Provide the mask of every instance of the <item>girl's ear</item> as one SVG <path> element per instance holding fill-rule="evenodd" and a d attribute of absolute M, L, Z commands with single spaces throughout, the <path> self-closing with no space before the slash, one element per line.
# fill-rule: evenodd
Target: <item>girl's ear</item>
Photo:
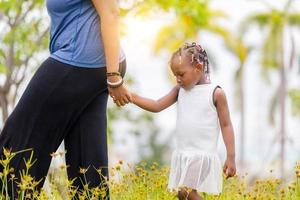
<path fill-rule="evenodd" d="M 203 63 L 201 62 L 197 62 L 195 66 L 195 68 L 201 71 L 203 70 Z"/>

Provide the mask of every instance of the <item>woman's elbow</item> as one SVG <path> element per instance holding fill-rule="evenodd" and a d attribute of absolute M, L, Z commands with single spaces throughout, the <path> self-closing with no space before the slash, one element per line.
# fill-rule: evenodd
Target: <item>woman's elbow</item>
<path fill-rule="evenodd" d="M 118 8 L 110 8 L 106 10 L 101 14 L 102 18 L 105 18 L 111 20 L 118 20 L 120 17 L 120 12 Z"/>
<path fill-rule="evenodd" d="M 117 9 L 111 9 L 110 14 L 113 18 L 118 19 L 120 18 L 120 10 L 116 8 Z"/>

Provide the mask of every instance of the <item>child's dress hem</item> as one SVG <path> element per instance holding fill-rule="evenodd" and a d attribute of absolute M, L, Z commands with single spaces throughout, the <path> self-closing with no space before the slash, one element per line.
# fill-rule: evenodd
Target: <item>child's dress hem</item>
<path fill-rule="evenodd" d="M 220 194 L 222 190 L 222 169 L 220 160 L 218 155 L 213 153 L 209 153 L 202 151 L 179 150 L 175 150 L 172 155 L 171 163 L 171 167 L 168 186 L 168 189 L 178 191 L 182 187 L 184 187 L 197 190 L 199 192 L 203 192 L 211 194 Z"/>

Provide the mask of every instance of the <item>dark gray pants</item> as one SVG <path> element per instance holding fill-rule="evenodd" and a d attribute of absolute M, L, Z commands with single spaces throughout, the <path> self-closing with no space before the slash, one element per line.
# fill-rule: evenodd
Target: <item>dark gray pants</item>
<path fill-rule="evenodd" d="M 90 186 L 92 187 L 99 186 L 102 180 L 95 169 L 103 168 L 102 173 L 104 176 L 108 176 L 107 137 L 106 133 L 107 121 L 106 116 L 108 93 L 106 81 L 106 68 L 81 68 L 62 63 L 49 57 L 40 67 L 32 78 L 25 91 L 12 113 L 7 120 L 0 137 L 0 146 L 1 156 L 3 159 L 3 147 L 10 149 L 14 152 L 30 148 L 34 149 L 34 159 L 38 159 L 29 172 L 36 180 L 43 180 L 38 187 L 41 188 L 48 171 L 51 160 L 50 154 L 56 151 L 63 139 L 65 141 L 66 155 L 66 163 L 69 167 L 67 169 L 69 179 L 77 178 L 74 185 L 82 188 L 79 178 L 79 168 L 90 168 L 85 175 Z M 16 176 L 25 167 L 23 158 L 29 158 L 30 152 L 25 152 L 15 156 L 10 165 L 14 168 Z M 125 60 L 121 65 L 123 69 L 122 71 L 124 76 L 126 64 Z"/>

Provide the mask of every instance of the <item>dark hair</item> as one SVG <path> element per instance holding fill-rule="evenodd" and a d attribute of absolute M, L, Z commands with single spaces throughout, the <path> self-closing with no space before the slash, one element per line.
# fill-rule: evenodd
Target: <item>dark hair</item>
<path fill-rule="evenodd" d="M 188 43 L 186 43 L 180 47 L 177 51 L 174 52 L 171 58 L 171 62 L 169 63 L 172 63 L 173 59 L 177 56 L 179 56 L 180 63 L 181 61 L 182 56 L 183 56 L 189 59 L 191 64 L 196 64 L 201 62 L 203 65 L 204 69 L 204 73 L 208 75 L 210 72 L 209 68 L 209 64 L 208 57 L 206 51 L 200 46 L 202 45 L 197 44 L 194 42 L 190 44 Z"/>

